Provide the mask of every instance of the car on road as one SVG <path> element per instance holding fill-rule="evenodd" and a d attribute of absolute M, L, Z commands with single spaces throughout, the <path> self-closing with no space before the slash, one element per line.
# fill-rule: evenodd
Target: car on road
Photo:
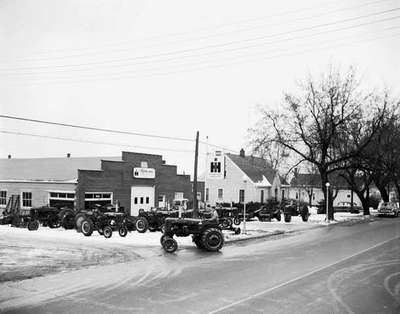
<path fill-rule="evenodd" d="M 334 207 L 334 212 L 348 212 L 356 214 L 361 213 L 359 212 L 363 209 L 355 202 L 353 202 L 353 206 L 352 207 L 352 203 L 347 201 L 342 201 L 344 202 L 337 202 L 339 203 L 335 206 Z"/>
<path fill-rule="evenodd" d="M 381 202 L 378 206 L 378 215 L 381 216 L 391 216 L 398 217 L 399 215 L 400 210 L 399 207 L 399 203 L 395 202 Z"/>

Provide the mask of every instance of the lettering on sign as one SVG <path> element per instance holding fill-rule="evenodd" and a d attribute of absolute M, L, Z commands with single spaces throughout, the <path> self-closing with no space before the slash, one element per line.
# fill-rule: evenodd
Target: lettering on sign
<path fill-rule="evenodd" d="M 155 177 L 155 169 L 151 168 L 134 168 L 133 171 L 133 177 L 135 178 L 139 178 L 154 179 Z"/>

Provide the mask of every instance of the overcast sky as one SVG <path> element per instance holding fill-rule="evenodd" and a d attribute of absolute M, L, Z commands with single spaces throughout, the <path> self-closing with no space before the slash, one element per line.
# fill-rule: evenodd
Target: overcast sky
<path fill-rule="evenodd" d="M 399 94 L 400 52 L 400 0 L 300 1 L 291 0 L 263 1 L 189 1 L 55 0 L 0 0 L 0 114 L 36 119 L 176 137 L 195 138 L 195 132 L 199 129 L 202 141 L 208 134 L 210 143 L 222 145 L 237 151 L 242 147 L 247 147 L 247 130 L 257 119 L 257 105 L 279 106 L 283 92 L 292 90 L 295 82 L 312 73 L 320 73 L 331 63 L 343 66 L 356 65 L 367 88 L 388 86 Z M 15 158 L 65 156 L 68 151 L 73 156 L 119 156 L 122 150 L 162 154 L 168 163 L 178 165 L 180 172 L 192 173 L 194 143 L 95 132 L 0 119 L 0 158 L 10 154 Z M 83 143 L 3 133 L 5 132 L 24 133 L 102 143 L 104 144 Z M 204 165 L 204 159 L 200 159 L 200 172 Z M 205 153 L 205 146 L 201 144 L 201 153 Z"/>

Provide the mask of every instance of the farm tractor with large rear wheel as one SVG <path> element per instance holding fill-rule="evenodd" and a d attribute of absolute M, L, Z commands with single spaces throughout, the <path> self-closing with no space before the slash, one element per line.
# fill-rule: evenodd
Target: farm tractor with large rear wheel
<path fill-rule="evenodd" d="M 173 238 L 175 234 L 178 237 L 186 237 L 192 234 L 192 240 L 198 248 L 213 252 L 219 251 L 224 246 L 224 237 L 219 224 L 218 219 L 209 219 L 211 220 L 192 218 L 165 218 L 164 232 L 160 240 L 162 246 L 165 251 L 169 253 L 172 253 L 176 251 L 178 247 L 177 241 Z"/>

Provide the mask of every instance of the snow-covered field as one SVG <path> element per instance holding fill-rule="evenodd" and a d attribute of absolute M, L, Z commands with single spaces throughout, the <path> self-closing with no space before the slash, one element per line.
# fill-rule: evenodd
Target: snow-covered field
<path fill-rule="evenodd" d="M 74 230 L 52 229 L 45 227 L 41 227 L 36 231 L 30 231 L 26 229 L 0 225 L 0 282 L 20 280 L 44 275 L 50 273 L 65 271 L 99 265 L 104 265 L 136 260 L 141 260 L 163 254 L 160 244 L 160 232 L 148 232 L 141 234 L 134 232 L 130 233 L 123 239 L 115 231 L 111 239 L 107 239 L 95 232 L 90 237 L 86 237 Z M 276 234 L 299 231 L 326 225 L 324 215 L 311 214 L 308 222 L 303 222 L 300 217 L 293 217 L 290 223 L 276 221 L 268 222 L 251 221 L 246 223 L 246 234 L 235 235 L 229 231 L 224 231 L 225 237 L 227 243 L 250 238 L 256 238 Z M 365 219 L 362 214 L 336 213 L 334 223 L 345 221 L 355 221 Z M 190 237 L 177 239 L 180 250 L 193 245 Z M 243 231 L 243 222 L 241 226 Z"/>

